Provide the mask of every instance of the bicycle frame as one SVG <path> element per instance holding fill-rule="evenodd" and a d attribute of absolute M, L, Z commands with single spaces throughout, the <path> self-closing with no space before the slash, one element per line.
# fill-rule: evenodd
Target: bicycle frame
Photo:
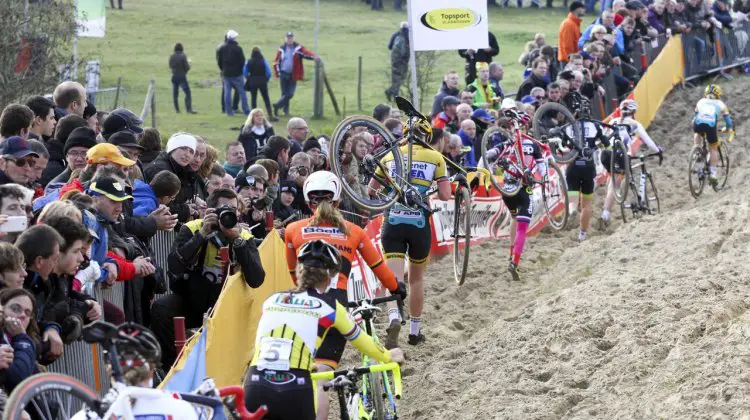
<path fill-rule="evenodd" d="M 646 167 L 646 159 L 653 157 L 659 157 L 659 152 L 646 155 L 642 155 L 633 158 L 639 160 L 635 164 L 631 161 L 629 170 L 631 174 L 630 179 L 630 183 L 629 185 L 636 197 L 638 209 L 639 212 L 648 211 L 645 207 L 646 188 L 646 184 L 649 173 Z M 639 183 L 640 184 L 636 185 L 635 177 L 632 176 L 633 172 L 636 168 L 641 168 Z"/>

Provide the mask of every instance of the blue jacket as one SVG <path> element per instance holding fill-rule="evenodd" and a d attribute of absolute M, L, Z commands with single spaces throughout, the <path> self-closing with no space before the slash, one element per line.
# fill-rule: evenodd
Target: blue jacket
<path fill-rule="evenodd" d="M 2 344 L 9 344 L 13 347 L 14 353 L 13 361 L 7 370 L 4 387 L 9 394 L 20 382 L 37 372 L 36 363 L 36 348 L 34 343 L 30 336 L 25 333 L 21 333 L 11 338 L 10 344 L 3 333 Z"/>
<path fill-rule="evenodd" d="M 102 274 L 98 282 L 104 282 L 108 275 L 108 270 L 103 267 L 103 264 L 107 262 L 116 262 L 111 258 L 107 257 L 109 237 L 107 227 L 112 222 L 106 220 L 103 215 L 95 215 L 86 210 L 82 212 L 84 224 L 88 229 L 96 234 L 91 246 L 91 260 L 97 261 L 100 265 Z"/>
<path fill-rule="evenodd" d="M 457 134 L 461 138 L 463 146 L 468 146 L 472 148 L 472 150 L 468 152 L 465 156 L 465 164 L 470 167 L 476 167 L 477 165 L 476 156 L 474 148 L 474 140 L 476 139 L 469 138 L 467 134 L 461 128 Z"/>
<path fill-rule="evenodd" d="M 157 209 L 159 205 L 158 200 L 153 190 L 150 185 L 136 178 L 133 191 L 133 200 L 134 206 L 133 211 L 133 215 L 138 216 L 147 216 L 152 212 Z"/>
<path fill-rule="evenodd" d="M 591 33 L 595 25 L 600 25 L 601 23 L 601 17 L 598 17 L 592 24 L 588 26 L 582 34 L 580 38 L 579 37 L 578 46 L 579 50 L 583 50 L 584 45 L 591 37 Z"/>
<path fill-rule="evenodd" d="M 612 50 L 612 57 L 624 55 L 625 50 L 624 32 L 619 28 L 618 28 L 615 33 L 615 39 L 614 44 Z"/>
<path fill-rule="evenodd" d="M 722 24 L 724 28 L 731 28 L 733 20 L 728 8 L 725 8 L 725 10 L 721 10 L 718 6 L 717 2 L 714 2 L 712 8 L 715 18 Z"/>

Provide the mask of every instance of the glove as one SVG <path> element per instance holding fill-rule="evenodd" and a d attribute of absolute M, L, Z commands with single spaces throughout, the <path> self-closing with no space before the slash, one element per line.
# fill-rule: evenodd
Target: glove
<path fill-rule="evenodd" d="M 728 131 L 729 133 L 728 142 L 731 143 L 734 141 L 735 137 L 735 130 L 733 129 L 729 129 Z"/>
<path fill-rule="evenodd" d="M 397 287 L 395 291 L 391 291 L 392 295 L 397 295 L 401 296 L 402 301 L 406 301 L 408 295 L 407 288 L 404 282 L 397 282 Z"/>

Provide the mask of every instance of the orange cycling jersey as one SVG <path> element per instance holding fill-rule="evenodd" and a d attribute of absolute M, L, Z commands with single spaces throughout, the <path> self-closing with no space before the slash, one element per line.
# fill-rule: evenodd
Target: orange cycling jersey
<path fill-rule="evenodd" d="M 394 292 L 397 288 L 397 281 L 393 273 L 383 261 L 379 253 L 364 230 L 355 224 L 345 221 L 348 231 L 348 235 L 343 233 L 339 228 L 332 225 L 314 226 L 309 225 L 311 218 L 291 223 L 285 230 L 285 241 L 287 245 L 286 258 L 292 277 L 296 284 L 295 270 L 297 262 L 297 250 L 304 244 L 312 240 L 321 239 L 334 246 L 338 249 L 342 257 L 342 265 L 335 288 L 347 291 L 348 278 L 352 264 L 358 252 L 370 267 L 381 282 L 389 290 Z"/>

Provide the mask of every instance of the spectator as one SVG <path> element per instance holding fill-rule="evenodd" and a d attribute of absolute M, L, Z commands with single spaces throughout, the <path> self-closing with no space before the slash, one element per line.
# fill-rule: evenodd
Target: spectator
<path fill-rule="evenodd" d="M 389 117 L 391 108 L 389 105 L 383 104 L 378 104 L 373 110 L 373 115 L 372 113 L 373 118 L 382 123 Z"/>
<path fill-rule="evenodd" d="M 291 151 L 291 142 L 286 138 L 279 136 L 272 136 L 268 141 L 266 146 L 261 151 L 253 160 L 249 160 L 250 162 L 254 162 L 261 158 L 267 158 L 276 161 L 282 169 L 282 178 L 286 177 L 285 169 L 289 160 Z"/>
<path fill-rule="evenodd" d="M 96 129 L 97 135 L 101 134 L 103 121 L 108 117 L 110 113 L 106 111 L 97 111 L 97 119 L 98 123 Z"/>
<path fill-rule="evenodd" d="M 26 186 L 30 183 L 32 177 L 36 159 L 40 156 L 30 149 L 27 141 L 22 138 L 17 136 L 13 136 L 5 139 L 0 144 L 0 185 L 14 183 Z"/>
<path fill-rule="evenodd" d="M 15 136 L 27 139 L 29 133 L 33 122 L 34 122 L 34 112 L 25 105 L 17 104 L 10 104 L 3 109 L 2 114 L 0 114 L 0 140 Z"/>
<path fill-rule="evenodd" d="M 143 133 L 142 120 L 130 110 L 123 108 L 118 108 L 111 112 L 102 123 L 102 137 L 106 140 L 115 133 L 122 131 L 128 131 L 137 136 Z"/>
<path fill-rule="evenodd" d="M 179 43 L 174 44 L 173 53 L 169 58 L 169 65 L 172 75 L 171 77 L 173 98 L 173 103 L 176 113 L 180 113 L 179 106 L 179 90 L 182 89 L 184 93 L 185 108 L 187 112 L 192 114 L 196 113 L 192 107 L 192 99 L 190 87 L 187 78 L 187 74 L 190 69 L 190 61 L 184 52 L 183 44 Z"/>
<path fill-rule="evenodd" d="M 637 45 L 638 37 L 635 31 L 635 23 L 633 19 L 629 17 L 622 22 L 615 35 L 615 45 L 612 52 L 617 55 L 616 59 L 620 64 L 622 71 L 622 75 L 634 84 L 639 80 L 640 70 L 632 58 L 632 53 L 635 49 Z"/>
<path fill-rule="evenodd" d="M 451 70 L 444 75 L 444 79 L 438 92 L 435 96 L 433 102 L 431 114 L 430 114 L 433 118 L 442 111 L 442 100 L 447 96 L 459 97 L 460 93 L 458 86 L 459 86 L 459 77 L 456 71 Z M 473 96 L 472 98 L 472 104 L 473 102 Z"/>
<path fill-rule="evenodd" d="M 610 10 L 605 10 L 600 17 L 596 19 L 593 23 L 586 28 L 578 42 L 578 49 L 583 49 L 584 45 L 594 38 L 595 33 L 603 35 L 601 38 L 597 38 L 594 40 L 602 40 L 604 36 L 608 34 L 613 35 L 616 29 L 614 22 L 614 13 Z"/>
<path fill-rule="evenodd" d="M 108 143 L 115 145 L 122 151 L 127 153 L 130 159 L 136 161 L 139 168 L 142 168 L 142 164 L 139 159 L 141 155 L 145 150 L 145 148 L 139 144 L 135 135 L 128 131 L 121 131 L 114 134 L 109 138 Z"/>
<path fill-rule="evenodd" d="M 133 215 L 146 217 L 162 205 L 166 205 L 179 193 L 181 185 L 180 179 L 174 174 L 168 171 L 163 171 L 156 174 L 152 180 L 148 184 L 140 180 L 136 180 L 133 189 L 133 196 L 134 202 Z"/>
<path fill-rule="evenodd" d="M 87 103 L 86 93 L 84 87 L 80 83 L 72 81 L 66 81 L 57 85 L 53 93 L 53 100 L 56 106 L 55 115 L 58 121 L 63 117 L 70 114 L 78 115 L 79 117 L 83 117 L 83 113 Z"/>
<path fill-rule="evenodd" d="M 344 179 L 355 191 L 360 196 L 367 197 L 368 191 L 364 176 L 359 170 L 359 166 L 365 156 L 372 145 L 374 145 L 374 138 L 369 132 L 360 132 L 350 137 L 347 142 L 344 148 L 345 156 L 343 164 L 345 171 Z"/>
<path fill-rule="evenodd" d="M 43 194 L 44 190 L 39 183 L 41 176 L 49 161 L 50 154 L 43 142 L 39 140 L 30 139 L 28 141 L 29 149 L 39 156 L 34 161 L 34 167 L 33 165 L 29 185 L 33 187 L 35 191 L 35 198 Z"/>
<path fill-rule="evenodd" d="M 274 217 L 276 222 L 275 227 L 277 228 L 281 228 L 286 225 L 283 222 L 289 223 L 292 216 L 296 214 L 294 209 L 291 207 L 297 194 L 297 185 L 292 181 L 283 181 L 280 186 L 280 199 L 274 209 Z"/>
<path fill-rule="evenodd" d="M 214 164 L 207 180 L 206 181 L 206 190 L 209 195 L 217 189 L 224 188 L 223 186 L 224 176 L 228 175 L 223 166 L 218 164 Z M 233 181 L 230 187 L 231 188 L 233 184 Z M 228 176 L 231 178 L 231 175 Z"/>
<path fill-rule="evenodd" d="M 222 75 L 224 94 L 224 106 L 225 112 L 228 116 L 232 116 L 234 112 L 232 105 L 232 89 L 239 93 L 242 103 L 242 108 L 245 115 L 248 115 L 250 111 L 244 87 L 243 71 L 245 62 L 245 56 L 243 51 L 236 41 L 238 34 L 235 30 L 231 29 L 226 32 L 226 41 L 217 51 L 217 62 Z"/>
<path fill-rule="evenodd" d="M 477 151 L 474 147 L 478 140 L 476 134 L 476 124 L 470 119 L 466 119 L 461 124 L 461 128 L 458 133 L 461 140 L 462 145 L 471 149 L 471 150 L 466 153 L 464 161 L 467 167 L 477 167 L 477 158 L 476 160 Z M 478 154 L 482 154 L 480 150 Z"/>
<path fill-rule="evenodd" d="M 242 144 L 238 141 L 234 142 L 228 143 L 225 149 L 226 161 L 223 166 L 223 169 L 228 173 L 234 177 L 243 169 L 247 160 L 245 156 L 245 150 Z"/>
<path fill-rule="evenodd" d="M 243 145 L 245 155 L 248 159 L 257 155 L 260 150 L 264 147 L 268 139 L 275 134 L 273 127 L 266 118 L 263 111 L 259 108 L 255 108 L 251 112 L 242 128 L 238 137 L 238 141 Z"/>
<path fill-rule="evenodd" d="M 266 107 L 267 112 L 271 121 L 278 121 L 272 110 L 268 89 L 268 83 L 272 74 L 270 66 L 263 56 L 259 47 L 255 46 L 252 50 L 250 59 L 247 60 L 243 69 L 243 75 L 245 78 L 245 90 L 250 92 L 251 97 L 251 115 L 257 108 L 257 94 L 260 93 Z"/>
<path fill-rule="evenodd" d="M 122 10 L 123 9 L 122 4 L 122 0 L 117 0 L 118 5 L 118 9 Z M 115 8 L 114 0 L 110 0 L 110 4 L 112 9 L 116 9 Z"/>
<path fill-rule="evenodd" d="M 294 40 L 294 34 L 288 31 L 285 38 L 285 43 L 280 46 L 274 60 L 274 71 L 276 78 L 280 78 L 281 92 L 282 96 L 273 106 L 274 114 L 278 117 L 278 110 L 283 109 L 285 115 L 289 116 L 289 110 L 290 102 L 295 93 L 297 82 L 303 80 L 304 76 L 304 69 L 302 59 L 317 59 L 316 55 Z"/>
<path fill-rule="evenodd" d="M 63 150 L 66 157 L 67 167 L 53 179 L 49 183 L 46 190 L 47 193 L 68 183 L 73 170 L 85 168 L 88 162 L 88 153 L 91 148 L 97 146 L 96 135 L 94 131 L 87 127 L 79 127 L 72 131 L 66 142 Z"/>
<path fill-rule="evenodd" d="M 444 150 L 444 154 L 448 159 L 457 164 L 461 165 L 462 143 L 461 137 L 456 134 L 450 134 L 447 141 L 445 143 Z"/>
<path fill-rule="evenodd" d="M 97 127 L 101 125 L 98 119 L 98 114 L 95 106 L 91 103 L 87 103 L 86 108 L 85 106 L 83 117 L 86 121 L 88 127 L 92 129 L 96 134 L 97 130 Z"/>
<path fill-rule="evenodd" d="M 468 90 L 473 93 L 473 106 L 477 108 L 487 108 L 498 109 L 499 105 L 500 99 L 495 93 L 489 81 L 489 64 L 482 62 L 477 62 L 477 69 L 479 77 L 468 86 Z"/>
<path fill-rule="evenodd" d="M 4 289 L 0 294 L 0 304 L 3 308 L 3 332 L 0 344 L 12 346 L 13 352 L 13 363 L 6 369 L 3 387 L 9 395 L 19 383 L 38 371 L 36 363 L 37 355 L 37 345 L 40 341 L 39 329 L 36 318 L 36 301 L 33 295 L 26 289 Z"/>
<path fill-rule="evenodd" d="M 387 130 L 392 133 L 395 138 L 400 139 L 403 135 L 403 130 L 404 124 L 401 120 L 394 118 L 388 118 L 384 123 Z"/>
<path fill-rule="evenodd" d="M 298 193 L 292 206 L 292 207 L 303 215 L 310 216 L 312 212 L 306 203 L 303 191 L 304 182 L 312 171 L 312 159 L 305 153 L 299 153 L 292 157 L 290 161 L 289 170 L 287 176 L 287 180 L 293 181 L 297 185 Z"/>
<path fill-rule="evenodd" d="M 200 175 L 201 169 L 208 157 L 208 146 L 204 138 L 200 136 L 195 136 L 196 140 L 196 150 L 193 159 L 190 163 L 190 170 L 194 173 Z M 218 151 L 214 156 L 214 161 L 218 156 Z M 210 165 L 209 168 L 207 172 L 210 172 Z M 201 195 L 206 196 L 205 193 Z M 206 172 L 206 177 L 208 174 Z"/>
<path fill-rule="evenodd" d="M 501 102 L 504 98 L 504 94 L 501 83 L 503 79 L 504 73 L 504 69 L 501 63 L 494 62 L 489 65 L 489 80 L 495 97 L 499 97 Z"/>
<path fill-rule="evenodd" d="M 471 120 L 475 122 L 477 131 L 477 138 L 480 139 L 483 137 L 484 133 L 490 126 L 495 124 L 496 120 L 494 116 L 484 109 L 476 109 L 472 114 Z M 481 144 L 475 144 L 475 150 L 480 150 Z"/>
<path fill-rule="evenodd" d="M 474 95 L 471 91 L 465 90 L 460 91 L 460 95 L 459 99 L 462 104 L 466 104 L 472 107 L 472 109 L 475 109 L 474 104 Z"/>
<path fill-rule="evenodd" d="M 525 96 L 530 94 L 533 88 L 538 87 L 546 90 L 548 83 L 545 77 L 548 71 L 547 61 L 541 58 L 537 58 L 532 65 L 532 71 L 528 78 L 520 85 L 516 96 L 516 100 L 519 101 Z"/>
<path fill-rule="evenodd" d="M 37 225 L 31 227 L 20 235 L 15 244 L 25 256 L 27 276 L 24 284 L 24 288 L 31 291 L 36 297 L 38 308 L 37 313 L 44 313 L 44 309 L 47 304 L 47 300 L 44 291 L 50 287 L 50 276 L 57 265 L 60 257 L 60 249 L 64 242 L 63 237 L 52 227 L 45 225 Z M 49 350 L 42 356 L 49 361 L 59 358 L 63 352 L 63 344 L 60 326 L 50 318 L 43 316 L 36 320 L 42 335 L 42 343 L 48 342 Z"/>
<path fill-rule="evenodd" d="M 569 7 L 569 13 L 566 19 L 561 23 L 559 31 L 558 60 L 562 63 L 567 63 L 569 55 L 578 51 L 578 41 L 581 36 L 580 24 L 585 13 L 585 5 L 577 0 L 571 3 Z"/>
<path fill-rule="evenodd" d="M 233 94 L 232 104 L 232 108 L 233 112 L 238 112 L 238 108 L 240 99 L 239 93 L 236 89 Z M 217 64 L 219 59 L 219 54 L 221 50 L 228 41 L 228 31 L 224 36 L 223 42 L 217 46 L 216 50 Z M 225 92 L 224 85 L 222 79 L 222 88 L 220 101 L 222 113 L 226 112 L 224 100 Z"/>
<path fill-rule="evenodd" d="M 7 222 L 7 217 L 20 216 L 27 216 L 25 201 L 26 199 L 26 192 L 21 185 L 9 183 L 11 184 L 0 185 L 0 218 L 1 224 Z M 13 243 L 21 232 L 9 232 L 0 237 L 0 241 Z"/>
<path fill-rule="evenodd" d="M 159 132 L 154 128 L 146 128 L 143 133 L 143 134 L 139 140 L 139 143 L 144 149 L 139 158 L 144 168 L 155 160 L 162 151 L 161 137 Z"/>
<path fill-rule="evenodd" d="M 313 137 L 312 137 L 304 142 L 303 147 L 303 152 L 307 153 L 312 160 L 312 172 L 319 170 L 325 169 L 326 164 L 325 157 L 321 152 L 321 146 L 319 141 Z"/>
<path fill-rule="evenodd" d="M 35 139 L 44 141 L 46 143 L 51 139 L 54 133 L 55 126 L 57 122 L 54 114 L 55 104 L 50 100 L 42 96 L 36 96 L 28 99 L 25 105 L 32 110 L 34 117 L 28 136 L 29 139 Z"/>
<path fill-rule="evenodd" d="M 297 153 L 302 152 L 302 143 L 307 139 L 307 135 L 309 132 L 308 126 L 304 119 L 297 117 L 293 117 L 288 122 L 287 127 L 288 137 L 291 147 L 289 157 L 292 158 Z"/>
<path fill-rule="evenodd" d="M 471 113 L 474 111 L 470 105 L 464 103 L 460 103 L 456 109 L 458 123 L 459 127 L 462 122 L 471 118 Z"/>
<path fill-rule="evenodd" d="M 391 84 L 389 88 L 385 90 L 385 95 L 390 103 L 394 96 L 398 96 L 401 86 L 406 78 L 408 73 L 408 66 L 410 55 L 409 26 L 407 22 L 401 22 L 400 29 L 391 36 L 388 46 L 390 51 L 391 67 Z"/>
<path fill-rule="evenodd" d="M 398 108 L 394 107 L 393 109 L 392 107 L 389 116 L 389 118 L 394 119 L 399 119 L 402 117 L 402 113 Z"/>
<path fill-rule="evenodd" d="M 247 224 L 253 228 L 249 229 L 255 238 L 263 239 L 266 235 L 265 222 L 265 213 L 267 206 L 265 199 L 265 195 L 268 185 L 268 174 L 264 167 L 257 164 L 249 165 L 247 170 L 241 171 L 235 179 L 235 189 L 238 195 L 243 211 L 241 219 Z"/>
<path fill-rule="evenodd" d="M 23 253 L 16 247 L 12 244 L 7 242 L 0 242 L 0 289 L 18 289 L 22 288 L 27 274 L 25 268 L 25 262 Z"/>
<path fill-rule="evenodd" d="M 733 20 L 732 16 L 730 12 L 730 7 L 727 0 L 717 0 L 713 2 L 712 8 L 713 16 L 720 22 L 723 28 L 731 29 L 733 26 Z M 724 42 L 723 45 L 729 45 L 729 42 Z M 719 31 L 720 35 L 723 32 Z"/>
<path fill-rule="evenodd" d="M 664 0 L 655 0 L 651 5 L 648 12 L 648 22 L 650 26 L 654 29 L 660 34 L 665 34 L 668 26 L 667 18 L 668 18 L 665 12 L 666 5 Z"/>
<path fill-rule="evenodd" d="M 540 48 L 548 44 L 546 42 L 546 37 L 544 33 L 536 33 L 534 37 L 534 42 L 538 48 Z"/>
<path fill-rule="evenodd" d="M 639 0 L 631 0 L 627 3 L 626 7 L 631 17 L 635 20 L 636 24 L 635 28 L 640 38 L 641 37 L 657 38 L 658 34 L 657 30 L 651 27 L 648 20 L 648 11 L 645 5 Z"/>
<path fill-rule="evenodd" d="M 547 96 L 548 102 L 560 103 L 561 99 L 561 90 L 560 86 L 558 82 L 552 82 L 547 87 Z"/>
<path fill-rule="evenodd" d="M 270 159 L 260 159 L 255 162 L 264 168 L 268 175 L 268 183 L 265 196 L 264 197 L 266 204 L 266 208 L 270 209 L 278 196 L 280 173 L 280 168 L 277 162 Z"/>
<path fill-rule="evenodd" d="M 523 51 L 519 57 L 518 62 L 523 66 L 527 68 L 532 60 L 532 53 L 538 51 L 539 47 L 537 45 L 534 41 L 528 41 L 525 46 Z"/>
<path fill-rule="evenodd" d="M 499 45 L 493 33 L 488 31 L 488 48 L 477 50 L 472 49 L 460 50 L 458 51 L 459 55 L 466 60 L 466 76 L 465 80 L 467 85 L 472 84 L 476 78 L 477 67 L 477 63 L 488 63 L 492 62 L 494 57 L 499 54 Z"/>
<path fill-rule="evenodd" d="M 177 316 L 185 316 L 187 328 L 199 328 L 203 323 L 203 316 L 210 308 L 214 307 L 228 275 L 238 274 L 249 287 L 256 288 L 262 286 L 265 275 L 255 243 L 250 232 L 238 225 L 232 226 L 222 224 L 225 218 L 219 218 L 217 213 L 221 210 L 239 212 L 240 206 L 237 194 L 233 190 L 217 189 L 209 196 L 207 202 L 208 207 L 205 217 L 182 226 L 176 238 L 169 256 L 169 272 L 172 294 L 162 297 L 155 301 L 152 307 L 152 328 L 162 347 L 162 365 L 171 366 L 175 358 L 173 318 Z M 220 247 L 229 247 L 229 253 L 220 253 Z"/>
<path fill-rule="evenodd" d="M 457 107 L 460 103 L 456 97 L 452 96 L 445 96 L 442 101 L 442 109 L 444 110 L 435 116 L 432 121 L 432 126 L 434 127 L 443 129 L 452 133 L 457 132 L 459 128 L 457 114 Z"/>

